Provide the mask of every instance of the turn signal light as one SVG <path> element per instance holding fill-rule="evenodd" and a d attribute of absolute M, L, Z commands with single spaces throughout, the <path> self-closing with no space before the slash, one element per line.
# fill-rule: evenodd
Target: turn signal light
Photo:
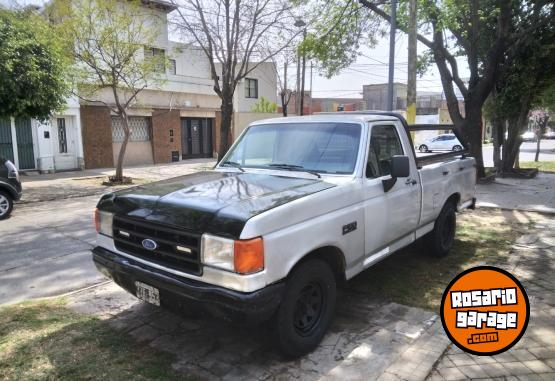
<path fill-rule="evenodd" d="M 261 237 L 248 240 L 238 240 L 234 241 L 234 268 L 237 273 L 248 274 L 258 272 L 264 269 L 264 247 L 262 238 Z"/>
<path fill-rule="evenodd" d="M 100 232 L 100 213 L 98 209 L 99 208 L 95 208 L 94 213 L 94 218 L 93 216 L 95 229 L 97 233 Z"/>

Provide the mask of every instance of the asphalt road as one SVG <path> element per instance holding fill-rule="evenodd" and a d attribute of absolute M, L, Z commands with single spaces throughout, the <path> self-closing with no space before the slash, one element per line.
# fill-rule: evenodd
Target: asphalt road
<path fill-rule="evenodd" d="M 539 161 L 555 161 L 555 140 L 542 140 L 540 147 L 540 152 Z M 534 161 L 536 150 L 536 142 L 526 142 L 521 145 L 520 156 L 520 162 Z M 483 146 L 483 154 L 484 162 L 485 166 L 489 167 L 493 166 L 493 145 Z M 426 155 L 428 154 L 421 154 L 417 151 L 417 156 Z"/>
<path fill-rule="evenodd" d="M 92 221 L 92 213 L 99 196 L 89 196 L 46 202 L 40 202 L 16 205 L 11 219 L 0 221 L 0 304 L 16 302 L 33 298 L 55 295 L 85 287 L 105 280 L 96 270 L 91 260 L 90 250 L 95 242 L 95 234 Z M 543 141 L 540 160 L 555 161 L 555 140 Z M 521 161 L 533 161 L 535 152 L 535 143 L 524 143 L 521 152 Z M 485 164 L 491 166 L 493 147 L 484 147 Z"/>
<path fill-rule="evenodd" d="M 96 270 L 91 260 L 90 249 L 94 246 L 96 233 L 93 227 L 92 213 L 99 196 L 93 196 L 46 202 L 16 205 L 11 218 L 0 222 L 0 304 L 11 303 L 34 298 L 61 294 L 103 281 L 104 279 Z"/>

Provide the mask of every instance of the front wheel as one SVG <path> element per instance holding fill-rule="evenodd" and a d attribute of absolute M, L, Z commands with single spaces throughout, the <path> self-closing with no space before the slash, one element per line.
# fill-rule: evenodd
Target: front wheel
<path fill-rule="evenodd" d="M 329 265 L 321 260 L 316 259 L 306 261 L 293 271 L 287 282 L 282 302 L 275 316 L 275 322 L 277 326 L 276 335 L 277 345 L 280 351 L 288 357 L 298 357 L 308 353 L 315 349 L 322 339 L 332 319 L 334 311 L 336 298 L 336 283 L 334 275 Z"/>
<path fill-rule="evenodd" d="M 422 144 L 419 148 L 419 150 L 421 153 L 425 153 L 428 152 L 428 148 L 427 146 L 423 144 L 423 146 Z"/>
<path fill-rule="evenodd" d="M 2 220 L 8 218 L 13 208 L 13 200 L 11 196 L 7 193 L 3 191 L 0 190 L 0 220 Z"/>
<path fill-rule="evenodd" d="M 448 254 L 454 243 L 456 228 L 456 205 L 452 202 L 447 202 L 444 206 L 435 222 L 433 230 L 426 237 L 427 244 L 433 256 L 439 257 L 443 257 Z"/>
<path fill-rule="evenodd" d="M 462 149 L 463 148 L 459 145 L 455 145 L 454 147 L 453 145 L 452 151 L 461 151 Z"/>

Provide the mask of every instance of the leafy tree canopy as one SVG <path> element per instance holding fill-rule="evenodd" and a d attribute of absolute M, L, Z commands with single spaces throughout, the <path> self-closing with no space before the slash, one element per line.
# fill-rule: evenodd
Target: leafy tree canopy
<path fill-rule="evenodd" d="M 301 53 L 303 49 L 309 56 L 320 63 L 320 72 L 329 79 L 354 62 L 359 55 L 361 47 L 373 47 L 377 42 L 377 38 L 384 36 L 384 30 L 380 28 L 382 20 L 360 4 L 355 0 L 336 0 L 330 1 L 312 0 L 308 2 L 310 14 L 309 18 L 315 21 L 310 22 L 310 29 L 303 43 L 300 47 Z"/>
<path fill-rule="evenodd" d="M 32 11 L 16 11 L 0 9 L 0 116 L 19 116 L 30 117 L 45 120 L 54 112 L 63 108 L 66 97 L 70 92 L 66 74 L 67 62 L 62 43 L 48 22 Z"/>

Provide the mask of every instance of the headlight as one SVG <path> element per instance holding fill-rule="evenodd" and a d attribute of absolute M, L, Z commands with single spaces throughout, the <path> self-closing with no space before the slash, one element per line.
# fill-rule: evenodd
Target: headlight
<path fill-rule="evenodd" d="M 95 209 L 94 218 L 94 222 L 97 233 L 112 237 L 113 233 L 112 230 L 113 218 L 113 214 L 108 212 L 102 211 Z"/>
<path fill-rule="evenodd" d="M 208 234 L 203 234 L 202 239 L 202 262 L 206 265 L 243 274 L 249 274 L 258 272 L 264 269 L 264 251 L 262 238 L 258 238 L 247 240 L 233 240 L 219 237 Z"/>

